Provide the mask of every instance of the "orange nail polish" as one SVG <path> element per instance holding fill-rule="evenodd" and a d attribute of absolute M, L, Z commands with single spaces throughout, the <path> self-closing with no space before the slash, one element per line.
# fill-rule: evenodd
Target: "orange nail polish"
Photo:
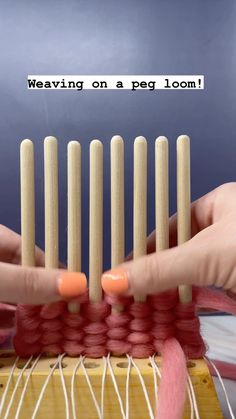
<path fill-rule="evenodd" d="M 102 287 L 103 289 L 106 293 L 117 294 L 117 295 L 125 293 L 128 289 L 129 287 L 128 280 L 128 276 L 126 271 L 122 269 L 112 269 L 112 270 L 105 272 L 102 276 L 102 280 L 101 278 L 102 283 Z"/>
<path fill-rule="evenodd" d="M 81 273 L 73 272 L 67 272 L 62 274 L 59 278 L 58 285 L 58 290 L 61 297 L 66 299 L 69 298 L 73 298 L 82 294 L 85 293 L 87 286 L 87 280 L 85 274 Z"/>

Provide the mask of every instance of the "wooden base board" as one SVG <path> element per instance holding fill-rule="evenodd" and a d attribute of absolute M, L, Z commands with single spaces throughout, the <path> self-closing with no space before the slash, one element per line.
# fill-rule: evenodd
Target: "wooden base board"
<path fill-rule="evenodd" d="M 192 360 L 188 364 L 188 369 L 196 396 L 199 412 L 201 419 L 223 419 L 213 382 L 207 366 L 204 360 Z M 37 419 L 65 419 L 65 402 L 63 394 L 60 373 L 56 368 L 46 390 L 37 415 Z M 43 384 L 57 358 L 44 358 L 40 359 L 29 381 L 21 411 L 20 419 L 30 419 Z M 78 419 L 97 419 L 97 415 L 83 371 L 79 368 L 76 373 L 75 388 L 76 411 Z M 149 417 L 146 403 L 138 374 L 133 367 L 130 374 L 129 393 L 130 419 L 144 419 Z M 117 419 L 121 418 L 120 410 L 109 370 L 107 373 L 105 385 L 104 419 Z M 86 358 L 85 365 L 99 404 L 101 399 L 101 383 L 103 371 L 103 360 Z M 111 357 L 111 362 L 124 406 L 125 406 L 125 390 L 127 371 L 127 362 L 126 358 Z M 148 359 L 139 360 L 135 359 L 146 385 L 151 403 L 155 407 L 155 396 L 153 371 Z M 0 354 L 0 398 L 4 391 L 9 374 L 15 360 L 15 355 L 9 351 L 5 351 Z M 63 362 L 63 369 L 70 406 L 71 414 L 71 406 L 70 391 L 72 374 L 78 358 L 64 357 Z M 1 416 L 3 417 L 15 384 L 23 365 L 27 362 L 21 359 L 15 369 L 8 393 L 4 409 Z M 14 418 L 23 386 L 29 370 L 25 370 L 17 391 L 12 408 L 8 417 Z M 190 415 L 189 401 L 187 399 L 185 408 L 184 419 L 188 419 Z M 161 366 L 161 358 L 156 357 L 157 364 Z"/>

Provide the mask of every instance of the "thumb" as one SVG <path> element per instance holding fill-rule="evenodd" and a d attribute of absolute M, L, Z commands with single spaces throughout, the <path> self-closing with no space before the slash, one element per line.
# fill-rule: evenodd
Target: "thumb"
<path fill-rule="evenodd" d="M 151 254 L 132 261 L 127 262 L 112 270 L 105 272 L 102 277 L 102 284 L 103 290 L 107 293 L 133 295 L 146 295 L 161 292 L 182 285 L 187 285 L 200 284 L 204 282 L 204 285 L 211 285 L 206 283 L 206 279 L 204 266 L 208 265 L 204 262 L 207 258 L 206 252 L 201 252 L 198 247 L 193 244 L 191 240 L 177 247 Z"/>
<path fill-rule="evenodd" d="M 0 302 L 32 304 L 43 304 L 64 299 L 74 298 L 86 291 L 87 283 L 85 275 L 82 273 L 78 273 L 68 272 L 64 270 L 50 270 L 42 268 L 26 267 L 4 263 L 0 263 Z"/>

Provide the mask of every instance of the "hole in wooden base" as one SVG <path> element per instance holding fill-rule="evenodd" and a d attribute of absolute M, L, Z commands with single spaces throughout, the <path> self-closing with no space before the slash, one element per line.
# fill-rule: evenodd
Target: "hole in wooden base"
<path fill-rule="evenodd" d="M 21 363 L 21 361 L 17 364 L 17 368 L 19 369 L 23 369 L 25 366 L 27 362 L 22 361 Z M 26 368 L 26 369 L 30 369 L 32 365 L 31 361 Z"/>
<path fill-rule="evenodd" d="M 187 367 L 188 368 L 194 368 L 196 365 L 196 363 L 191 361 L 187 361 L 187 365 L 186 363 Z"/>
<path fill-rule="evenodd" d="M 85 362 L 84 365 L 86 369 L 91 369 L 100 367 L 98 366 L 100 365 L 94 362 Z"/>
<path fill-rule="evenodd" d="M 0 384 L 0 388 L 3 388 L 4 386 L 1 382 Z"/>
<path fill-rule="evenodd" d="M 122 368 L 128 368 L 128 362 L 118 362 L 116 365 L 117 367 Z"/>
<path fill-rule="evenodd" d="M 44 354 L 45 358 L 55 358 L 56 357 L 55 353 L 45 352 Z"/>
<path fill-rule="evenodd" d="M 55 365 L 56 364 L 58 365 L 54 368 L 56 369 L 59 369 L 59 364 L 55 363 L 51 363 L 53 364 L 50 364 L 50 368 L 53 368 Z M 61 364 L 62 368 L 66 368 L 67 366 L 67 364 L 63 363 Z"/>

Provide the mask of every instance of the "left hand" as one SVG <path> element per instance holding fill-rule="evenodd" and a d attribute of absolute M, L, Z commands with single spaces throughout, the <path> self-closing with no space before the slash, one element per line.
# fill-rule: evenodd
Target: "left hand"
<path fill-rule="evenodd" d="M 21 261 L 21 236 L 4 226 L 0 224 L 0 262 L 2 262 L 20 265 Z M 0 329 L 10 329 L 14 327 L 14 320 L 16 307 L 13 305 L 0 303 Z M 35 254 L 36 262 L 36 266 L 43 267 L 45 259 L 43 251 L 36 246 Z"/>

